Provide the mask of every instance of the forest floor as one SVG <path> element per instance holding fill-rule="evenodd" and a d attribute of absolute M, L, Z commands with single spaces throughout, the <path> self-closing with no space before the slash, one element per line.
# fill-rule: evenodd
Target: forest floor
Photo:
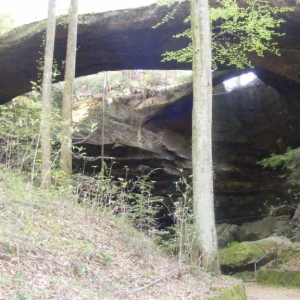
<path fill-rule="evenodd" d="M 246 289 L 247 297 L 248 300 L 299 300 L 300 298 L 300 290 L 298 289 L 289 289 L 281 287 L 263 286 L 252 283 L 246 283 L 245 285 Z"/>
<path fill-rule="evenodd" d="M 238 282 L 226 276 L 214 277 L 199 269 L 192 269 L 184 264 L 180 269 L 177 261 L 162 253 L 154 243 L 131 226 L 125 218 L 115 216 L 109 211 L 85 205 L 79 205 L 70 191 L 45 192 L 33 187 L 21 178 L 0 169 L 0 299 L 72 299 L 76 300 L 91 299 L 145 299 L 149 300 L 170 299 L 174 300 L 199 299 L 205 300 L 218 295 L 218 291 L 229 288 Z M 251 283 L 245 283 L 248 300 L 300 300 L 300 290 L 261 286 Z"/>
<path fill-rule="evenodd" d="M 144 235 L 133 228 L 124 217 L 114 215 L 110 212 L 96 205 L 92 208 L 90 203 L 78 204 L 76 198 L 71 190 L 49 191 L 43 191 L 31 185 L 11 172 L 10 173 L 0 168 L 0 299 L 37 299 L 41 300 L 58 299 L 90 300 L 95 299 L 116 300 L 120 299 L 175 300 L 200 299 L 205 300 L 219 295 L 221 290 L 225 290 L 237 284 L 237 280 L 224 276 L 212 276 L 200 269 L 192 268 L 184 265 L 180 267 L 177 261 L 162 253 L 154 243 Z"/>
<path fill-rule="evenodd" d="M 300 300 L 300 288 L 290 288 L 271 286 L 259 285 L 254 283 L 245 283 L 246 291 L 248 299 L 249 300 Z M 286 270 L 300 272 L 300 257 L 296 257 L 280 265 Z"/>

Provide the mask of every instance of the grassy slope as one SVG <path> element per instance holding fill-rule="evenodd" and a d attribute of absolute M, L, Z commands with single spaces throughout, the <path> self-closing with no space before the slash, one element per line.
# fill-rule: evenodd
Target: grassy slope
<path fill-rule="evenodd" d="M 208 299 L 215 296 L 220 289 L 227 288 L 237 283 L 226 277 L 217 278 L 199 271 L 191 271 L 187 266 L 183 275 L 179 279 L 177 262 L 163 256 L 149 240 L 135 230 L 121 218 L 117 218 L 109 213 L 77 205 L 70 192 L 59 195 L 59 192 L 46 193 L 32 187 L 11 172 L 0 170 L 0 299 L 145 299 Z"/>

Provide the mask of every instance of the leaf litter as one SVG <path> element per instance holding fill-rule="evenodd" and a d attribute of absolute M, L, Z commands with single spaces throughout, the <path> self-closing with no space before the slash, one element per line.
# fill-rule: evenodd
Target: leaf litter
<path fill-rule="evenodd" d="M 212 276 L 202 270 L 185 266 L 182 275 L 179 271 L 178 263 L 173 259 L 163 254 L 151 240 L 135 230 L 124 218 L 117 216 L 106 210 L 96 209 L 78 204 L 75 197 L 69 192 L 44 192 L 34 187 L 30 187 L 17 176 L 0 168 L 0 299 L 37 299 L 41 300 L 52 299 L 115 299 L 143 299 L 147 300 L 172 299 L 209 299 L 218 295 L 218 290 L 232 286 L 238 282 L 225 276 L 218 277 Z"/>

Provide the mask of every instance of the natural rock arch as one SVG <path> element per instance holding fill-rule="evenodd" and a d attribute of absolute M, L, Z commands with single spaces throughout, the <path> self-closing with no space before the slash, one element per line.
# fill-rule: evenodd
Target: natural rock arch
<path fill-rule="evenodd" d="M 171 38 L 174 34 L 183 30 L 187 25 L 183 24 L 182 20 L 189 12 L 189 3 L 184 3 L 173 20 L 156 29 L 151 27 L 158 23 L 167 12 L 168 8 L 155 6 L 155 4 L 141 8 L 82 15 L 79 18 L 76 77 L 97 73 L 101 71 L 128 69 L 187 69 L 191 68 L 190 64 L 180 64 L 176 62 L 161 63 L 161 54 L 167 50 L 176 50 L 187 44 L 187 40 Z M 39 51 L 41 50 L 42 38 L 46 28 L 46 21 L 40 21 L 17 28 L 0 38 L 0 64 L 1 68 L 0 81 L 0 104 L 10 101 L 14 97 L 29 91 L 31 87 L 30 81 L 37 81 L 37 61 L 40 56 Z M 295 11 L 283 14 L 286 21 L 282 28 L 286 35 L 277 39 L 282 56 L 278 57 L 268 53 L 264 58 L 251 57 L 253 64 L 258 71 L 258 76 L 262 75 L 267 83 L 274 86 L 274 77 L 279 84 L 283 81 L 275 78 L 283 78 L 284 84 L 281 84 L 281 89 L 286 90 L 291 85 L 299 90 L 300 76 L 300 22 L 299 1 L 293 0 L 272 0 L 273 5 L 295 7 Z M 61 68 L 61 62 L 65 59 L 67 31 L 67 17 L 60 17 L 57 23 L 55 58 Z M 217 79 L 218 82 L 226 77 L 231 76 L 227 72 Z M 63 74 L 56 79 L 63 80 Z M 216 2 L 212 0 L 212 6 Z"/>
<path fill-rule="evenodd" d="M 254 71 L 264 82 L 275 88 L 285 97 L 281 99 L 277 93 L 264 86 L 250 88 L 249 92 L 253 97 L 244 102 L 239 91 L 215 99 L 214 104 L 215 119 L 214 128 L 214 156 L 216 176 L 215 197 L 219 204 L 219 218 L 238 217 L 267 197 L 274 199 L 280 196 L 284 197 L 285 187 L 281 187 L 282 182 L 275 178 L 270 178 L 270 173 L 254 170 L 256 161 L 269 151 L 273 151 L 276 146 L 276 140 L 284 135 L 296 146 L 300 145 L 299 105 L 298 100 L 300 93 L 299 57 L 300 45 L 300 21 L 299 4 L 292 0 L 272 1 L 294 7 L 296 11 L 285 14 L 287 22 L 283 27 L 286 35 L 278 39 L 280 50 L 283 56 L 277 57 L 268 53 L 264 58 L 253 57 Z M 185 4 L 179 12 L 179 17 L 155 30 L 151 28 L 166 14 L 167 9 L 152 6 L 130 10 L 84 15 L 80 17 L 76 77 L 108 70 L 135 69 L 190 69 L 190 64 L 179 64 L 175 62 L 161 63 L 161 53 L 167 50 L 174 50 L 182 47 L 187 41 L 174 39 L 172 35 L 182 30 L 185 25 L 180 21 L 188 12 L 188 8 Z M 165 186 L 172 185 L 169 178 L 179 168 L 190 170 L 190 146 L 188 142 L 191 131 L 191 112 L 192 102 L 191 87 L 187 87 L 187 94 L 164 109 L 158 103 L 158 108 L 153 115 L 143 123 L 144 143 L 121 143 L 118 137 L 125 134 L 124 122 L 115 117 L 111 125 L 114 134 L 108 134 L 109 140 L 105 141 L 107 148 L 117 152 L 118 147 L 123 154 L 128 150 L 132 158 L 137 150 L 137 155 L 130 160 L 138 166 L 149 156 L 160 164 L 165 176 L 159 174 L 161 182 L 165 180 L 163 190 L 166 195 Z M 31 87 L 30 81 L 37 81 L 37 61 L 46 25 L 45 20 L 20 27 L 0 38 L 0 104 L 7 102 L 14 97 L 29 91 Z M 65 51 L 67 32 L 65 16 L 58 20 L 55 57 L 59 65 L 65 58 Z M 215 75 L 215 84 L 221 83 L 224 79 L 244 72 L 224 68 Z M 128 140 L 137 136 L 135 127 L 131 126 L 131 130 L 125 130 Z M 87 143 L 96 147 L 102 143 L 98 136 L 95 141 L 92 134 Z M 293 108 L 289 116 L 284 115 L 285 102 Z M 291 125 L 296 139 L 287 134 Z M 175 121 L 169 117 L 174 113 L 178 113 Z M 160 136 L 156 135 L 158 125 L 161 132 Z M 238 216 L 236 210 L 236 206 L 240 207 Z M 139 118 L 143 110 L 140 106 Z M 253 120 L 256 128 L 252 129 Z M 280 113 L 280 118 L 275 117 Z M 62 75 L 58 79 L 64 79 Z"/>

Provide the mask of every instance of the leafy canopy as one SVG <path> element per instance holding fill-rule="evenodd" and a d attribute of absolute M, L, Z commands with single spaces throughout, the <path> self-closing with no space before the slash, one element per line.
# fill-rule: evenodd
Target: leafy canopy
<path fill-rule="evenodd" d="M 217 7 L 210 7 L 210 12 L 212 36 L 213 68 L 216 69 L 219 64 L 241 68 L 246 66 L 251 67 L 251 63 L 246 54 L 253 53 L 262 57 L 267 50 L 276 55 L 280 55 L 274 37 L 284 35 L 277 31 L 280 26 L 285 21 L 281 18 L 276 17 L 280 13 L 293 10 L 290 8 L 283 8 L 271 7 L 269 0 L 244 0 L 245 6 L 239 6 L 236 0 L 217 0 Z M 192 62 L 192 42 L 186 47 L 177 51 L 164 52 L 163 57 L 163 61 L 175 60 L 179 62 Z M 179 4 L 190 0 L 162 0 L 158 2 L 158 6 L 171 6 L 174 4 Z M 179 7 L 178 5 L 173 8 L 156 27 L 161 25 L 174 17 L 175 13 Z M 191 40 L 191 28 L 174 36 L 175 38 L 179 38 L 183 37 Z M 187 23 L 190 22 L 190 15 L 183 21 Z"/>

